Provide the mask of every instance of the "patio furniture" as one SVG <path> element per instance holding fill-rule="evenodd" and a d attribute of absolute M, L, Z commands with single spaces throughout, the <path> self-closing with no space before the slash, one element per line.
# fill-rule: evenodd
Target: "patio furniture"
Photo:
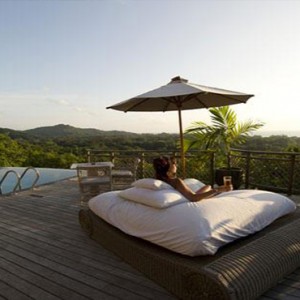
<path fill-rule="evenodd" d="M 137 170 L 140 160 L 139 158 L 129 157 L 120 157 L 118 158 L 113 160 L 114 167 L 112 170 L 112 181 L 113 189 L 122 189 L 130 187 L 130 186 L 136 179 Z"/>
<path fill-rule="evenodd" d="M 295 212 L 280 218 L 261 231 L 248 237 L 239 239 L 221 248 L 215 255 L 191 257 L 175 253 L 166 249 L 143 240 L 126 234 L 101 219 L 88 209 L 82 209 L 79 213 L 79 220 L 82 227 L 89 236 L 114 253 L 134 267 L 181 299 L 224 299 L 246 300 L 255 299 L 273 286 L 284 277 L 300 266 L 300 233 L 299 229 L 300 223 L 300 208 Z"/>
<path fill-rule="evenodd" d="M 80 192 L 81 194 L 81 202 L 85 202 L 94 196 L 95 196 L 101 192 L 109 191 L 112 190 L 112 172 L 113 162 L 97 162 L 95 163 L 87 163 L 77 164 L 76 168 L 77 170 L 77 174 Z"/>

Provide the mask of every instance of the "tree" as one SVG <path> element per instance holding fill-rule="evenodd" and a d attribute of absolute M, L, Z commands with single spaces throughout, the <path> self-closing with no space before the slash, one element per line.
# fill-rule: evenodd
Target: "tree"
<path fill-rule="evenodd" d="M 4 134 L 0 134 L 0 165 L 1 167 L 10 166 L 20 166 L 26 158 L 26 154 L 22 146 L 16 141 L 12 139 L 8 136 Z"/>
<path fill-rule="evenodd" d="M 186 130 L 186 137 L 184 141 L 184 146 L 186 151 L 190 149 L 214 150 L 218 153 L 222 155 L 223 159 L 229 157 L 230 148 L 244 143 L 249 134 L 263 126 L 263 122 L 256 123 L 250 120 L 245 122 L 238 122 L 236 113 L 228 106 L 222 106 L 224 107 L 213 108 L 209 109 L 212 125 L 208 125 L 203 122 L 194 122 L 191 127 Z M 227 161 L 229 168 L 229 158 Z"/>

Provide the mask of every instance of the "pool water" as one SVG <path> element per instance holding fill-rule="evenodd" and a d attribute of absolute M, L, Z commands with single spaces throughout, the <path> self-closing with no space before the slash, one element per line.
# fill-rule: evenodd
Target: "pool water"
<path fill-rule="evenodd" d="M 74 177 L 77 175 L 76 170 L 64 169 L 39 168 L 38 168 L 34 168 L 39 172 L 39 178 L 35 186 L 38 186 L 46 184 L 54 183 L 54 182 Z M 9 173 L 2 184 L 1 189 L 2 187 L 2 194 L 7 194 L 12 192 L 17 183 L 18 179 L 14 173 Z M 29 169 L 24 176 L 21 181 L 21 188 L 22 190 L 30 188 L 36 179 L 36 175 L 35 170 Z M 0 182 L 7 171 L 12 170 L 16 172 L 20 177 L 27 168 L 11 167 L 0 168 Z"/>

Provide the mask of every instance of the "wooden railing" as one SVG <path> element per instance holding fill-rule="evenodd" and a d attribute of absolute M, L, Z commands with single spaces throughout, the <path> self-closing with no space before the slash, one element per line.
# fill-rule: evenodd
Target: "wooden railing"
<path fill-rule="evenodd" d="M 256 188 L 290 194 L 300 194 L 300 153 L 286 152 L 276 152 L 254 151 L 231 149 L 230 157 L 231 167 L 236 167 L 241 168 L 244 172 L 243 185 L 239 188 Z M 140 162 L 137 171 L 137 178 L 153 177 L 154 173 L 152 164 L 153 158 L 161 156 L 173 156 L 177 158 L 178 166 L 177 172 L 179 177 L 182 177 L 182 172 L 180 160 L 180 153 L 176 151 L 116 151 L 88 150 L 88 162 L 103 161 L 112 161 L 116 164 L 127 165 L 130 161 L 130 157 L 140 158 Z M 197 178 L 207 184 L 214 185 L 214 173 L 215 167 L 220 167 L 215 163 L 216 159 L 214 151 L 189 151 L 186 155 L 186 177 L 193 178 Z"/>
<path fill-rule="evenodd" d="M 130 168 L 131 158 L 139 158 L 140 160 L 136 173 L 136 177 L 139 178 L 154 177 L 154 172 L 152 163 L 154 158 L 161 156 L 175 157 L 177 160 L 177 173 L 179 177 L 182 177 L 182 168 L 180 158 L 180 153 L 177 151 L 156 151 L 152 150 L 146 151 L 112 151 L 92 150 L 88 150 L 88 162 L 103 161 L 112 161 L 118 167 L 121 165 Z M 208 184 L 214 184 L 214 169 L 215 153 L 211 151 L 191 151 L 186 154 L 186 178 L 197 178 Z"/>
<path fill-rule="evenodd" d="M 243 150 L 235 149 L 231 149 L 230 159 L 232 167 L 238 167 L 244 169 L 244 188 L 256 188 L 280 192 L 290 195 L 295 194 L 300 194 L 300 153 L 288 152 L 278 152 L 256 151 Z"/>

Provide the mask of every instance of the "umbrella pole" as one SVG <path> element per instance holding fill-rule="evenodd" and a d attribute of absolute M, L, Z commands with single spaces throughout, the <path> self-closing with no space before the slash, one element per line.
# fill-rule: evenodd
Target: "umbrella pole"
<path fill-rule="evenodd" d="M 180 139 L 181 155 L 181 160 L 182 166 L 183 178 L 187 177 L 186 176 L 186 172 L 185 157 L 184 152 L 183 137 L 182 122 L 181 113 L 181 109 L 182 108 L 178 107 L 179 126 L 180 134 Z"/>

